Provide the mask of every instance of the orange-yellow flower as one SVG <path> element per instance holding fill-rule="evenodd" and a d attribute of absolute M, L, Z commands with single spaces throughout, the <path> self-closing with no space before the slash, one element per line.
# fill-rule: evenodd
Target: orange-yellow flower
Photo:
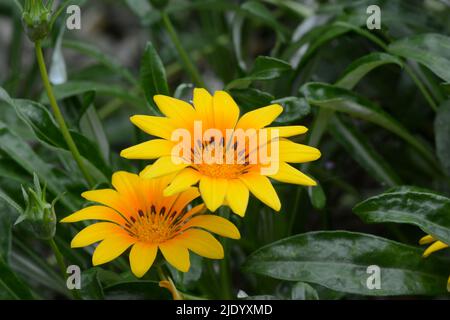
<path fill-rule="evenodd" d="M 192 187 L 176 195 L 170 196 L 164 196 L 163 191 L 171 180 L 170 176 L 157 179 L 144 179 L 140 176 L 126 172 L 115 172 L 112 178 L 113 189 L 106 189 L 89 191 L 82 194 L 85 199 L 101 204 L 87 207 L 65 218 L 61 222 L 76 222 L 84 220 L 101 220 L 81 230 L 73 239 L 70 245 L 74 248 L 88 246 L 100 241 L 93 254 L 92 261 L 95 266 L 106 263 L 118 257 L 130 247 L 129 259 L 132 272 L 138 277 L 142 277 L 149 269 L 153 263 L 159 249 L 166 261 L 182 272 L 187 272 L 190 266 L 189 250 L 202 256 L 213 259 L 222 259 L 224 255 L 222 246 L 209 232 L 235 239 L 241 238 L 239 232 L 231 222 L 219 216 L 206 214 L 204 203 L 190 208 L 190 203 L 199 196 L 198 188 Z"/>
<path fill-rule="evenodd" d="M 134 124 L 147 133 L 159 137 L 121 151 L 121 156 L 130 159 L 157 159 L 153 165 L 147 167 L 142 173 L 142 177 L 153 178 L 176 173 L 169 186 L 165 190 L 164 195 L 172 195 L 182 191 L 198 183 L 201 195 L 208 209 L 214 211 L 222 205 L 227 205 L 236 213 L 243 216 L 246 210 L 250 192 L 265 204 L 277 211 L 282 207 L 277 194 L 271 183 L 269 178 L 283 182 L 301 185 L 314 186 L 316 182 L 287 163 L 302 163 L 318 159 L 321 154 L 316 148 L 292 142 L 286 138 L 306 133 L 307 129 L 303 126 L 268 127 L 283 111 L 282 105 L 274 104 L 248 112 L 240 117 L 239 107 L 229 94 L 223 91 L 218 91 L 212 96 L 204 89 L 194 89 L 193 105 L 177 99 L 157 94 L 153 99 L 165 117 L 138 115 L 130 118 Z M 195 138 L 196 125 L 200 121 L 204 133 L 209 129 L 219 130 L 225 138 L 227 131 L 257 130 L 258 143 L 256 148 L 250 150 L 248 141 L 239 143 L 229 140 L 209 138 L 200 140 Z M 189 132 L 192 139 L 189 160 L 181 163 L 174 160 L 173 151 L 177 144 L 172 135 L 181 128 Z M 214 152 L 221 155 L 212 162 L 204 161 L 198 150 L 208 151 L 217 148 Z M 268 151 L 270 158 L 268 163 L 263 163 L 260 157 L 263 151 Z M 277 170 L 273 172 L 263 172 L 262 168 L 268 167 L 276 163 Z M 261 143 L 264 130 L 269 139 L 265 142 Z M 244 161 L 232 163 L 226 161 L 230 155 L 232 159 Z M 255 162 L 248 161 L 254 154 L 258 154 Z M 273 151 L 270 147 L 277 144 L 277 150 Z"/>
<path fill-rule="evenodd" d="M 432 236 L 431 235 L 427 235 L 427 236 L 422 237 L 419 242 L 419 244 L 423 245 L 428 244 L 432 244 L 423 252 L 423 257 L 427 257 L 434 252 L 444 249 L 449 247 L 449 245 L 443 242 L 436 239 Z M 447 283 L 447 289 L 450 293 L 450 278 L 449 276 Z"/>

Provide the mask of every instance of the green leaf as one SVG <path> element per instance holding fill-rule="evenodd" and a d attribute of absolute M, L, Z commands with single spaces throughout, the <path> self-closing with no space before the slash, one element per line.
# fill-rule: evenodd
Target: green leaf
<path fill-rule="evenodd" d="M 284 124 L 291 123 L 299 120 L 307 116 L 311 112 L 311 108 L 306 99 L 297 97 L 287 97 L 279 99 L 274 100 L 270 103 L 283 105 L 283 111 L 280 115 L 275 121 L 275 123 Z"/>
<path fill-rule="evenodd" d="M 80 294 L 83 299 L 92 300 L 99 300 L 104 299 L 104 294 L 102 286 L 99 279 L 98 272 L 98 268 L 92 268 L 82 272 L 81 281 L 81 287 Z"/>
<path fill-rule="evenodd" d="M 258 250 L 249 256 L 243 268 L 247 271 L 286 281 L 300 281 L 318 284 L 334 290 L 357 294 L 376 296 L 397 295 L 434 295 L 447 293 L 446 285 L 448 274 L 449 260 L 440 255 L 435 255 L 423 260 L 421 249 L 371 235 L 365 234 L 341 231 L 321 231 L 297 235 L 270 244 Z M 367 285 L 369 278 L 372 274 L 368 272 L 368 267 L 375 265 L 380 267 L 381 285 L 380 289 L 369 289 Z"/>
<path fill-rule="evenodd" d="M 159 110 L 153 101 L 153 97 L 158 94 L 166 95 L 170 94 L 165 71 L 164 66 L 157 52 L 150 41 L 146 46 L 144 54 L 141 61 L 140 76 L 140 81 L 143 92 L 144 91 L 147 103 L 151 105 L 154 113 L 159 114 Z"/>
<path fill-rule="evenodd" d="M 374 178 L 381 183 L 390 186 L 398 185 L 402 182 L 394 170 L 370 144 L 366 137 L 362 134 L 349 122 L 345 122 L 339 117 L 333 117 L 330 128 L 333 137 L 346 149 L 348 154 L 356 161 Z"/>
<path fill-rule="evenodd" d="M 11 217 L 7 210 L 1 204 L 1 200 L 0 201 L 0 208 L 2 211 L 0 214 L 0 258 L 7 262 L 9 261 L 9 256 L 11 248 L 12 238 L 12 226 L 13 222 Z M 0 188 L 0 199 L 3 199 L 5 195 Z M 10 200 L 15 203 L 12 199 Z M 9 203 L 11 202 L 6 201 Z"/>
<path fill-rule="evenodd" d="M 318 185 L 313 187 L 308 187 L 308 195 L 310 199 L 312 206 L 317 209 L 321 210 L 321 209 L 325 208 L 326 204 L 326 196 L 324 192 L 322 186 Z"/>
<path fill-rule="evenodd" d="M 266 106 L 271 104 L 271 101 L 275 99 L 271 94 L 257 89 L 249 88 L 243 89 L 232 89 L 228 90 L 233 97 L 241 108 L 242 108 L 246 111 L 253 110 L 257 108 Z"/>
<path fill-rule="evenodd" d="M 446 82 L 450 82 L 450 37 L 443 35 L 430 33 L 428 34 L 424 34 L 416 35 L 402 39 L 401 39 L 390 44 L 388 49 L 390 53 L 409 59 L 413 60 L 427 67 Z"/>
<path fill-rule="evenodd" d="M 247 1 L 241 5 L 242 11 L 251 17 L 255 18 L 259 20 L 267 25 L 276 31 L 279 38 L 282 42 L 286 42 L 286 35 L 288 34 L 288 30 L 284 26 L 280 24 L 274 16 L 271 11 L 270 11 L 261 3 L 257 1 Z"/>
<path fill-rule="evenodd" d="M 341 77 L 336 83 L 335 85 L 342 88 L 351 89 L 367 74 L 374 69 L 380 66 L 388 64 L 396 64 L 401 67 L 403 67 L 403 62 L 398 58 L 389 54 L 378 52 L 373 52 L 356 60 L 350 64 Z"/>
<path fill-rule="evenodd" d="M 94 91 L 101 95 L 118 98 L 133 105 L 137 109 L 143 111 L 146 102 L 142 99 L 132 94 L 129 90 L 117 85 L 87 81 L 69 81 L 63 84 L 53 86 L 55 96 L 57 100 L 61 100 L 70 97 Z M 41 102 L 47 104 L 48 102 L 48 98 L 46 94 L 43 94 L 41 98 Z"/>
<path fill-rule="evenodd" d="M 319 297 L 317 292 L 313 287 L 306 283 L 302 282 L 297 282 L 293 287 L 291 291 L 291 299 L 294 300 L 319 300 Z"/>
<path fill-rule="evenodd" d="M 437 156 L 444 169 L 446 173 L 450 176 L 450 99 L 441 104 L 438 110 L 434 123 L 435 136 L 436 150 Z"/>
<path fill-rule="evenodd" d="M 155 281 L 142 280 L 140 281 L 125 281 L 108 286 L 104 288 L 105 295 L 106 299 L 121 300 L 143 300 L 152 299 L 167 300 L 171 298 L 169 291 L 165 289 L 159 287 L 159 283 Z"/>
<path fill-rule="evenodd" d="M 345 113 L 351 116 L 363 119 L 376 124 L 392 132 L 402 138 L 418 151 L 431 165 L 436 166 L 436 161 L 430 148 L 414 136 L 400 123 L 377 105 L 364 97 L 357 94 L 349 90 L 323 83 L 316 83 L 312 82 L 304 85 L 300 90 L 307 99 L 309 104 L 336 111 Z"/>
<path fill-rule="evenodd" d="M 16 109 L 20 117 L 32 128 L 38 139 L 52 146 L 63 149 L 69 150 L 65 141 L 61 134 L 59 129 L 53 117 L 47 109 L 42 104 L 27 100 L 14 100 L 13 105 Z M 84 136 L 75 131 L 71 130 L 72 137 L 79 150 L 81 155 L 97 168 L 108 178 L 112 173 L 108 165 L 96 145 Z"/>
<path fill-rule="evenodd" d="M 25 284 L 9 267 L 6 263 L 2 257 L 0 257 L 0 299 L 22 299 L 29 300 L 33 299 L 33 295 L 29 288 Z"/>
<path fill-rule="evenodd" d="M 253 81 L 265 81 L 275 79 L 280 77 L 287 72 L 292 70 L 290 64 L 282 60 L 276 58 L 264 56 L 259 56 L 255 61 L 253 68 L 249 74 L 249 75 L 243 78 L 237 79 L 231 82 L 227 85 L 227 89 L 238 88 L 240 89 L 248 87 Z"/>
<path fill-rule="evenodd" d="M 367 223 L 371 223 L 390 222 L 411 224 L 417 226 L 427 233 L 432 235 L 445 243 L 450 244 L 450 199 L 431 191 L 423 189 L 408 187 L 402 187 L 389 190 L 385 193 L 368 199 L 356 205 L 352 210 Z"/>

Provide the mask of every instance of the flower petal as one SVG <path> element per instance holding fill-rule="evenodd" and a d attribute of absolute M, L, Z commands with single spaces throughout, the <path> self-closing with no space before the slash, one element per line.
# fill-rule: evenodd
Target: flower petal
<path fill-rule="evenodd" d="M 211 94 L 206 90 L 202 88 L 195 88 L 193 94 L 193 103 L 197 113 L 199 119 L 203 120 L 203 128 L 210 128 L 214 126 L 213 100 Z"/>
<path fill-rule="evenodd" d="M 427 257 L 434 252 L 435 252 L 442 249 L 449 247 L 450 246 L 440 241 L 437 241 L 435 242 L 427 248 L 423 254 L 423 257 Z"/>
<path fill-rule="evenodd" d="M 175 238 L 179 241 L 183 241 L 183 243 L 188 249 L 201 256 L 212 259 L 223 259 L 224 255 L 224 251 L 222 246 L 219 241 L 214 238 L 211 234 L 205 231 L 198 229 L 190 229 Z"/>
<path fill-rule="evenodd" d="M 177 269 L 182 272 L 186 272 L 189 270 L 190 266 L 189 254 L 188 249 L 180 244 L 180 242 L 175 239 L 173 239 L 160 244 L 159 243 L 159 247 L 164 257 L 171 265 Z"/>
<path fill-rule="evenodd" d="M 120 195 L 116 190 L 110 189 L 101 189 L 97 190 L 93 190 L 84 192 L 81 196 L 87 200 L 99 203 L 114 209 L 122 214 L 127 217 L 136 215 L 134 211 Z"/>
<path fill-rule="evenodd" d="M 88 246 L 104 239 L 108 236 L 112 234 L 123 234 L 126 232 L 117 225 L 113 223 L 107 222 L 100 222 L 90 225 L 83 229 L 72 239 L 71 243 L 71 247 L 75 248 Z"/>
<path fill-rule="evenodd" d="M 177 128 L 171 119 L 163 117 L 153 116 L 139 115 L 135 115 L 130 118 L 131 122 L 139 128 L 145 132 L 153 136 L 159 137 L 167 140 L 171 140 L 172 132 Z"/>
<path fill-rule="evenodd" d="M 175 126 L 180 127 L 191 127 L 195 119 L 196 114 L 194 108 L 188 103 L 184 101 L 171 97 L 163 95 L 155 95 L 153 99 L 162 113 L 171 119 Z"/>
<path fill-rule="evenodd" d="M 419 240 L 419 244 L 422 245 L 431 243 L 437 240 L 430 235 L 427 235 L 423 237 Z"/>
<path fill-rule="evenodd" d="M 219 130 L 224 129 L 233 129 L 238 121 L 240 111 L 238 106 L 231 96 L 227 92 L 223 91 L 215 91 L 213 98 L 214 122 L 214 127 Z"/>
<path fill-rule="evenodd" d="M 309 186 L 315 186 L 317 185 L 316 181 L 315 181 L 295 168 L 284 162 L 280 162 L 277 174 L 269 175 L 269 177 L 282 182 L 287 183 L 302 185 Z"/>
<path fill-rule="evenodd" d="M 191 168 L 186 168 L 178 173 L 168 187 L 164 189 L 164 196 L 170 196 L 184 191 L 199 181 L 201 176 L 197 171 Z"/>
<path fill-rule="evenodd" d="M 70 223 L 77 222 L 85 220 L 104 220 L 114 222 L 121 224 L 125 223 L 125 221 L 121 215 L 116 211 L 108 207 L 104 206 L 91 206 L 82 209 L 66 217 L 59 222 L 64 223 Z"/>
<path fill-rule="evenodd" d="M 106 263 L 118 257 L 134 243 L 138 240 L 134 238 L 125 233 L 111 235 L 106 238 L 97 246 L 92 257 L 92 262 L 94 266 Z"/>
<path fill-rule="evenodd" d="M 245 113 L 239 120 L 236 128 L 248 129 L 249 128 L 259 129 L 267 126 L 273 122 L 283 111 L 283 107 L 278 104 L 275 104 L 264 107 Z"/>
<path fill-rule="evenodd" d="M 302 126 L 277 126 L 275 127 L 268 127 L 268 134 L 269 138 L 271 135 L 270 131 L 273 130 L 277 130 L 278 132 L 278 136 L 281 137 L 289 137 L 298 135 L 306 133 L 308 130 L 306 127 Z"/>
<path fill-rule="evenodd" d="M 210 211 L 214 211 L 218 208 L 224 203 L 224 199 L 227 191 L 227 180 L 222 178 L 214 178 L 207 176 L 201 176 L 199 187 L 202 198 Z"/>
<path fill-rule="evenodd" d="M 232 179 L 228 181 L 228 185 L 226 197 L 226 200 L 233 212 L 243 217 L 245 213 L 248 203 L 249 197 L 249 191 L 245 184 L 238 179 Z"/>
<path fill-rule="evenodd" d="M 281 204 L 277 194 L 270 181 L 267 177 L 261 175 L 256 173 L 249 173 L 240 177 L 241 181 L 243 181 L 250 191 L 254 195 L 265 204 L 275 210 L 275 211 L 279 211 L 281 207 Z"/>
<path fill-rule="evenodd" d="M 171 141 L 163 139 L 155 139 L 153 140 L 147 141 L 134 146 L 128 148 L 121 151 L 120 156 L 127 159 L 155 159 L 164 156 L 171 156 L 175 144 Z"/>
<path fill-rule="evenodd" d="M 164 176 L 173 173 L 177 172 L 187 167 L 190 164 L 184 163 L 174 163 L 171 156 L 166 157 L 162 157 L 157 160 L 151 165 L 148 166 L 142 171 L 140 175 L 145 178 L 150 179 Z"/>
<path fill-rule="evenodd" d="M 240 239 L 240 235 L 239 231 L 235 225 L 226 219 L 222 217 L 215 215 L 200 215 L 192 218 L 183 226 L 183 230 L 187 230 L 188 228 L 195 227 L 199 227 L 219 235 L 233 239 Z"/>
<path fill-rule="evenodd" d="M 131 269 L 133 273 L 136 277 L 140 278 L 145 275 L 145 273 L 149 270 L 153 263 L 157 254 L 158 249 L 157 245 L 143 242 L 138 242 L 133 245 L 129 257 Z"/>
<path fill-rule="evenodd" d="M 279 157 L 280 161 L 283 161 L 291 163 L 302 163 L 317 160 L 321 155 L 320 151 L 316 148 L 305 145 L 295 143 L 288 140 L 284 139 L 279 141 Z"/>

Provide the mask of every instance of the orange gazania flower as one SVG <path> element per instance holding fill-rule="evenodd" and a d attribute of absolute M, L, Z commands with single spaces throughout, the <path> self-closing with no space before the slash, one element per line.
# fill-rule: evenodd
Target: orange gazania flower
<path fill-rule="evenodd" d="M 103 220 L 103 222 L 97 222 L 85 228 L 74 237 L 71 243 L 72 248 L 88 246 L 97 242 L 101 241 L 94 251 L 92 259 L 93 265 L 99 265 L 115 259 L 132 246 L 129 257 L 132 272 L 138 277 L 142 277 L 149 269 L 153 263 L 159 249 L 166 261 L 182 272 L 187 272 L 190 266 L 189 254 L 190 250 L 202 256 L 213 259 L 222 259 L 224 255 L 223 247 L 209 232 L 235 239 L 241 238 L 239 232 L 233 224 L 224 218 L 214 215 L 205 214 L 205 205 L 201 204 L 191 208 L 190 203 L 199 196 L 198 188 L 192 187 L 178 194 L 171 196 L 164 196 L 163 191 L 171 180 L 170 176 L 157 179 L 144 179 L 140 176 L 126 172 L 115 172 L 112 178 L 113 189 L 104 189 L 85 192 L 81 195 L 86 199 L 101 204 L 87 207 L 70 215 L 61 221 L 66 223 L 87 220 Z"/>
<path fill-rule="evenodd" d="M 153 99 L 165 117 L 139 115 L 131 117 L 131 121 L 142 130 L 153 136 L 160 137 L 126 149 L 121 152 L 121 156 L 130 159 L 157 159 L 153 165 L 147 167 L 142 173 L 143 177 L 152 178 L 177 173 L 165 190 L 164 195 L 172 195 L 182 191 L 198 183 L 201 195 L 208 209 L 214 211 L 223 204 L 227 205 L 236 213 L 244 217 L 248 202 L 249 191 L 264 203 L 278 212 L 282 208 L 277 194 L 268 178 L 287 183 L 310 186 L 315 186 L 316 182 L 287 163 L 302 163 L 318 159 L 321 154 L 316 148 L 292 142 L 286 138 L 306 133 L 307 128 L 300 126 L 267 127 L 283 112 L 282 106 L 275 104 L 248 112 L 240 117 L 239 107 L 230 95 L 223 91 L 218 91 L 212 96 L 204 89 L 194 89 L 193 105 L 177 99 L 157 94 Z M 196 125 L 200 121 L 203 132 L 213 129 L 222 133 L 222 137 L 227 137 L 227 131 L 237 132 L 256 129 L 258 139 L 257 148 L 251 149 L 248 142 L 236 142 L 232 139 L 196 138 Z M 178 143 L 173 140 L 173 133 L 181 129 L 186 130 L 191 135 L 191 153 L 183 163 L 174 160 L 173 152 Z M 200 155 L 213 147 L 220 157 L 213 157 L 213 161 L 204 161 Z M 271 157 L 269 163 L 263 163 L 260 156 L 265 147 Z M 277 172 L 265 172 L 261 169 L 276 163 Z M 265 129 L 268 140 L 260 142 Z M 230 158 L 244 161 L 232 163 L 225 160 Z M 249 161 L 253 154 L 258 154 L 256 161 Z M 270 149 L 277 142 L 277 150 Z M 270 134 L 276 132 L 275 138 Z"/>

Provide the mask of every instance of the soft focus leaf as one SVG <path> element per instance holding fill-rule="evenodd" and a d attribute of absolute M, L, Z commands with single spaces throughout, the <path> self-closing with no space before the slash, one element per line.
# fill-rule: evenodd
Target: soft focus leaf
<path fill-rule="evenodd" d="M 419 62 L 427 67 L 446 82 L 450 82 L 450 37 L 440 34 L 433 34 L 424 34 L 416 35 L 393 42 L 389 46 L 389 52 L 396 55 Z"/>
<path fill-rule="evenodd" d="M 405 223 L 417 226 L 427 233 L 432 235 L 445 243 L 450 244 L 450 207 L 450 199 L 431 191 L 423 189 L 407 187 L 401 187 L 392 189 L 385 193 L 368 199 L 356 205 L 352 210 L 367 223 L 377 223 L 384 222 Z"/>
<path fill-rule="evenodd" d="M 29 300 L 33 299 L 33 295 L 29 288 L 24 284 L 22 280 L 18 278 L 16 274 L 12 271 L 6 263 L 3 258 L 0 257 L 0 299 L 24 299 Z"/>
<path fill-rule="evenodd" d="M 312 111 L 306 99 L 297 97 L 284 97 L 286 98 L 277 99 L 272 101 L 273 104 L 280 104 L 283 108 L 283 113 L 274 121 L 277 123 L 283 124 L 287 123 L 291 123 L 301 119 L 307 116 Z"/>
<path fill-rule="evenodd" d="M 436 150 L 437 156 L 441 164 L 448 176 L 450 176 L 450 100 L 448 100 L 441 104 L 438 110 L 434 123 L 435 136 Z"/>
<path fill-rule="evenodd" d="M 422 249 L 406 245 L 372 235 L 341 231 L 319 231 L 293 236 L 268 245 L 251 254 L 244 266 L 245 270 L 255 273 L 286 281 L 300 281 L 318 284 L 334 290 L 357 294 L 378 296 L 393 295 L 424 295 L 447 294 L 446 286 L 449 260 L 437 255 L 431 256 L 426 259 L 422 258 Z M 368 289 L 367 282 L 371 274 L 367 272 L 367 268 L 373 265 L 380 266 L 381 284 L 380 289 Z"/>
<path fill-rule="evenodd" d="M 291 292 L 291 299 L 294 300 L 318 300 L 319 298 L 317 291 L 311 286 L 308 284 L 303 282 L 299 282 L 294 285 Z"/>

